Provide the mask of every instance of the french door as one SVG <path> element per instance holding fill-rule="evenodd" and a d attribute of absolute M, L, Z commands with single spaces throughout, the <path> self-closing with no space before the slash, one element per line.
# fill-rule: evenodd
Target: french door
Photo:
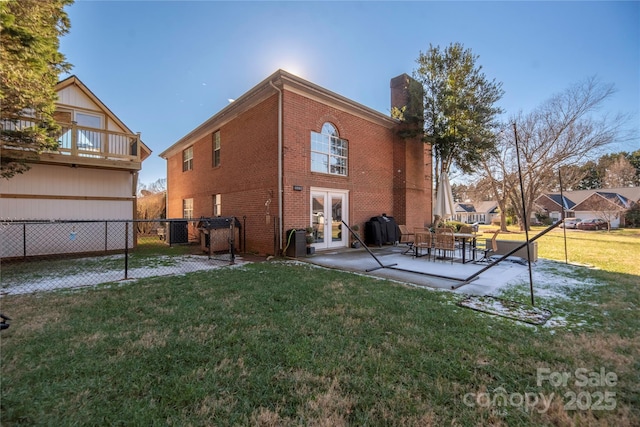
<path fill-rule="evenodd" d="M 348 191 L 342 190 L 311 188 L 311 210 L 310 214 L 313 231 L 314 241 L 313 246 L 318 250 L 342 247 L 348 246 L 348 231 L 341 222 L 343 220 L 348 223 Z"/>

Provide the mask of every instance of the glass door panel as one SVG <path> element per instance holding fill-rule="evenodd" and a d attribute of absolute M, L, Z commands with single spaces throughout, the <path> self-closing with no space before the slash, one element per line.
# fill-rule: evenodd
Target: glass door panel
<path fill-rule="evenodd" d="M 335 244 L 337 242 L 342 242 L 342 207 L 343 203 L 344 195 L 331 195 L 331 242 Z"/>
<path fill-rule="evenodd" d="M 347 246 L 347 237 L 342 223 L 343 217 L 343 213 L 347 211 L 346 207 L 348 193 L 337 190 L 333 191 L 329 190 L 312 190 L 311 195 L 311 224 L 313 228 L 314 238 L 314 247 L 319 250 L 331 248 L 343 247 Z"/>
<path fill-rule="evenodd" d="M 325 213 L 325 206 L 326 194 L 322 193 L 312 193 L 312 199 L 311 201 L 312 205 L 311 220 L 313 231 L 314 243 L 319 247 L 326 247 L 325 236 L 325 224 L 326 220 Z"/>

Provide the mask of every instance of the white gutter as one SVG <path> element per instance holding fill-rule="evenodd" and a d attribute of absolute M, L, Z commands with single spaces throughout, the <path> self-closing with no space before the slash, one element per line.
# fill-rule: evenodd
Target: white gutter
<path fill-rule="evenodd" d="M 282 98 L 282 90 L 275 86 L 270 79 L 269 84 L 278 91 L 278 230 L 279 234 L 278 239 L 280 253 L 283 249 L 283 243 L 282 239 L 283 233 L 283 176 L 282 153 L 283 140 L 282 129 L 282 117 L 283 113 Z"/>

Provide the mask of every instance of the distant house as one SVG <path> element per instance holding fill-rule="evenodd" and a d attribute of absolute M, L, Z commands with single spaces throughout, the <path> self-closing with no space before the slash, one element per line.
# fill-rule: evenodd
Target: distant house
<path fill-rule="evenodd" d="M 560 221 L 562 218 L 562 211 L 565 210 L 565 217 L 570 218 L 574 218 L 575 214 L 572 210 L 576 203 L 567 198 L 566 194 L 565 192 L 561 198 L 561 194 L 544 194 L 537 199 L 535 203 L 538 207 L 538 211 L 544 213 L 554 222 Z"/>
<path fill-rule="evenodd" d="M 483 202 L 471 203 L 457 203 L 455 206 L 455 213 L 453 216 L 453 220 L 469 224 L 479 223 L 480 224 L 491 224 L 494 218 L 499 218 L 500 215 L 497 202 L 493 201 L 481 201 Z"/>
<path fill-rule="evenodd" d="M 548 215 L 552 220 L 557 221 L 562 218 L 562 209 L 564 208 L 566 217 L 571 218 L 589 219 L 600 218 L 609 221 L 612 228 L 624 226 L 625 213 L 636 203 L 640 203 L 640 187 L 621 188 L 571 191 L 563 192 L 564 200 L 556 193 L 543 194 L 536 201 L 539 211 Z"/>
<path fill-rule="evenodd" d="M 54 117 L 61 127 L 58 150 L 41 153 L 38 160 L 29 161 L 31 169 L 10 179 L 0 179 L 0 220 L 6 221 L 25 220 L 130 220 L 135 218 L 137 177 L 143 162 L 152 152 L 141 140 L 140 135 L 133 132 L 86 86 L 74 75 L 56 84 L 57 99 Z M 37 125 L 34 118 L 28 116 L 17 122 L 1 121 L 0 125 L 6 128 L 28 127 Z M 72 232 L 60 237 L 61 241 L 74 240 L 72 251 L 82 251 L 75 238 L 80 231 L 79 226 Z M 0 141 L 3 152 L 13 151 L 13 155 L 25 155 L 19 150 Z M 8 237 L 4 239 L 2 256 L 12 256 L 12 250 L 6 244 Z M 68 250 L 55 246 L 47 249 L 48 253 Z M 8 232 L 5 226 L 3 233 Z"/>
<path fill-rule="evenodd" d="M 168 218 L 193 218 L 217 216 L 234 216 L 243 220 L 246 250 L 267 254 L 278 253 L 290 243 L 288 230 L 313 228 L 313 246 L 317 251 L 349 247 L 350 233 L 343 224 L 358 225 L 362 236 L 368 219 L 385 213 L 411 229 L 431 223 L 431 196 L 430 147 L 417 141 L 403 139 L 399 134 L 402 122 L 282 70 L 278 70 L 183 137 L 159 155 L 167 160 L 167 178 Z M 391 80 L 391 105 L 399 107 L 409 105 L 411 77 L 404 74 Z"/>

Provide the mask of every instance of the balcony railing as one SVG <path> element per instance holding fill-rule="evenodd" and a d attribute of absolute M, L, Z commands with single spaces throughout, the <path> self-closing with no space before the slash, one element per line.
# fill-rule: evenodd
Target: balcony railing
<path fill-rule="evenodd" d="M 110 160 L 140 162 L 140 135 L 80 126 L 73 122 L 69 124 L 59 123 L 62 129 L 53 137 L 57 137 L 58 145 L 57 150 L 48 151 L 44 153 L 57 154 L 68 156 Z M 25 118 L 17 121 L 3 120 L 0 124 L 4 130 L 24 130 L 39 125 L 33 119 Z"/>

